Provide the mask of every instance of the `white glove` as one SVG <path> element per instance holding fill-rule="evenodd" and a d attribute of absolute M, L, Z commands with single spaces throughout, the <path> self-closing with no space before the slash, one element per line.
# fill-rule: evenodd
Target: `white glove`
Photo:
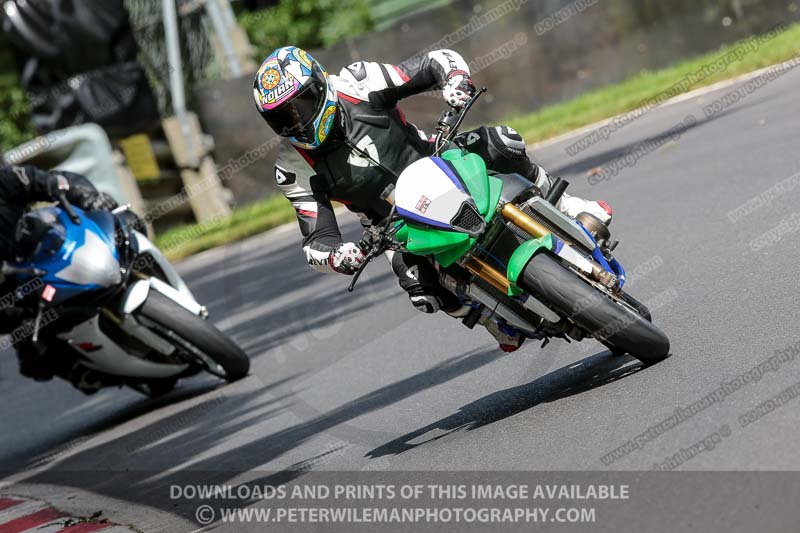
<path fill-rule="evenodd" d="M 347 275 L 351 275 L 355 273 L 358 268 L 366 259 L 366 254 L 361 248 L 352 242 L 348 242 L 340 245 L 331 252 L 330 259 L 331 268 L 336 272 Z"/>
<path fill-rule="evenodd" d="M 463 71 L 455 71 L 451 73 L 444 86 L 443 95 L 444 100 L 452 107 L 463 107 L 475 93 L 476 89 L 467 73 Z"/>

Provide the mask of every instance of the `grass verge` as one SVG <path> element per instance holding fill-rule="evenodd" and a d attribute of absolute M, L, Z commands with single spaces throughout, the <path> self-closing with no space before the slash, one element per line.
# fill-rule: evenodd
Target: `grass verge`
<path fill-rule="evenodd" d="M 601 88 L 584 94 L 572 100 L 546 107 L 536 112 L 509 120 L 509 124 L 522 134 L 528 143 L 546 139 L 636 109 L 685 79 L 687 75 L 695 73 L 742 45 L 748 40 L 722 47 L 717 51 L 700 56 L 659 71 L 641 73 L 617 85 Z M 156 238 L 156 243 L 171 260 L 177 260 L 208 249 L 240 240 L 293 220 L 295 216 L 292 206 L 281 195 L 263 200 L 236 210 L 230 218 L 171 229 Z M 728 64 L 726 68 L 704 77 L 698 82 L 685 88 L 686 92 L 763 68 L 800 56 L 800 24 L 794 24 L 780 34 Z"/>
<path fill-rule="evenodd" d="M 289 201 L 282 196 L 273 196 L 236 209 L 230 217 L 209 220 L 203 223 L 187 225 L 170 229 L 156 236 L 155 243 L 172 262 L 211 248 L 238 241 L 291 221 L 295 219 L 295 212 Z"/>
<path fill-rule="evenodd" d="M 528 143 L 536 142 L 634 110 L 686 79 L 688 75 L 697 73 L 738 47 L 743 48 L 747 40 L 721 47 L 718 51 L 705 54 L 661 70 L 641 73 L 618 84 L 588 92 L 572 100 L 546 107 L 533 113 L 511 119 L 507 123 L 519 132 Z M 687 87 L 684 92 L 690 91 L 789 60 L 800 55 L 800 24 L 794 24 L 773 38 L 728 64 L 726 68 L 703 77 L 700 81 Z"/>

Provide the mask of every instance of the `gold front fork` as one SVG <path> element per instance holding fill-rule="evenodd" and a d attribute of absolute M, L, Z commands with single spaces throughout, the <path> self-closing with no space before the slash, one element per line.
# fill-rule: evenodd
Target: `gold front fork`
<path fill-rule="evenodd" d="M 503 218 L 531 235 L 535 238 L 540 238 L 551 233 L 549 230 L 526 214 L 513 204 L 507 203 L 502 208 L 500 214 Z M 484 280 L 503 293 L 508 294 L 510 283 L 506 275 L 480 259 L 472 257 L 466 262 L 465 266 L 470 272 Z"/>
<path fill-rule="evenodd" d="M 528 215 L 511 203 L 506 203 L 499 212 L 502 218 L 518 227 L 535 238 L 541 238 L 552 233 L 549 229 Z M 481 278 L 507 295 L 510 287 L 510 283 L 505 273 L 499 271 L 484 261 L 475 257 L 471 257 L 464 266 L 472 273 Z M 591 259 L 587 258 L 592 266 L 591 278 L 608 287 L 614 287 L 616 283 L 616 277 L 606 271 Z"/>
<path fill-rule="evenodd" d="M 470 272 L 481 278 L 506 295 L 510 287 L 510 283 L 505 274 L 499 271 L 480 259 L 472 257 L 467 262 L 465 266 Z"/>
<path fill-rule="evenodd" d="M 500 214 L 504 219 L 518 227 L 535 238 L 541 238 L 552 233 L 545 226 L 535 220 L 511 203 L 507 203 L 503 207 Z"/>
<path fill-rule="evenodd" d="M 535 238 L 541 238 L 552 233 L 543 225 L 522 211 L 515 205 L 508 203 L 503 206 L 500 214 L 507 221 L 515 225 Z M 617 277 L 608 272 L 604 269 L 591 258 L 586 258 L 592 266 L 591 278 L 607 287 L 612 288 L 616 286 L 617 282 Z M 568 247 L 570 243 L 565 243 Z"/>

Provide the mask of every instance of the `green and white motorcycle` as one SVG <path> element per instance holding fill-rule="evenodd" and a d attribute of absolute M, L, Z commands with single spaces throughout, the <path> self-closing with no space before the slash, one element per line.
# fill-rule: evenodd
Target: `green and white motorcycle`
<path fill-rule="evenodd" d="M 432 261 L 440 274 L 440 283 L 473 309 L 463 320 L 467 327 L 474 327 L 483 314 L 492 313 L 501 326 L 521 332 L 527 337 L 547 341 L 553 338 L 581 341 L 593 337 L 617 354 L 627 353 L 649 365 L 669 356 L 669 339 L 652 323 L 648 308 L 623 291 L 625 272 L 621 264 L 610 254 L 616 246 L 605 223 L 585 212 L 573 220 L 555 208 L 568 183 L 558 178 L 545 198 L 534 184 L 517 174 L 490 174 L 482 158 L 459 147 L 448 149 L 465 116 L 485 87 L 461 110 L 450 109 L 441 116 L 436 131 L 435 155 L 414 162 L 401 173 L 394 188 L 384 192 L 384 199 L 394 206 L 386 221 L 369 229 L 362 243 L 368 256 L 348 288 L 352 291 L 362 271 L 371 260 L 389 250 L 424 256 Z"/>

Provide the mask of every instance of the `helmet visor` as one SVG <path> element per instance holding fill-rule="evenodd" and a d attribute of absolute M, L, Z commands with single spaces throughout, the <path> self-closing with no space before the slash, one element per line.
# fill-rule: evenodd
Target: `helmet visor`
<path fill-rule="evenodd" d="M 294 137 L 303 142 L 312 142 L 314 137 L 313 125 L 326 100 L 326 87 L 324 82 L 314 77 L 289 101 L 270 111 L 262 114 L 266 121 L 275 132 L 284 137 Z"/>

